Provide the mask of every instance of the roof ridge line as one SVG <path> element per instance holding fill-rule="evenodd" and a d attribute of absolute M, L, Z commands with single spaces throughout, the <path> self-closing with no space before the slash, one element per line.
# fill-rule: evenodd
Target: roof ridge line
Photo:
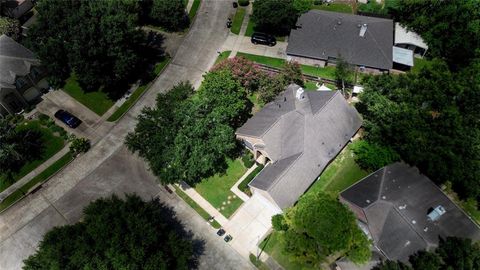
<path fill-rule="evenodd" d="M 316 115 L 316 114 L 321 112 L 326 106 L 326 105 L 330 103 L 330 101 L 340 93 L 341 92 L 337 90 L 333 90 L 333 92 L 336 92 L 322 105 L 323 106 L 319 108 L 316 113 L 315 113 L 311 115 Z M 310 105 L 311 107 L 311 103 L 310 101 Z"/>
<path fill-rule="evenodd" d="M 281 179 L 286 172 L 293 166 L 304 153 L 304 151 L 297 153 L 283 159 L 285 159 L 290 158 L 296 155 L 298 155 L 298 157 L 292 162 L 290 164 L 277 178 L 277 179 Z M 277 185 L 280 181 L 274 181 L 267 190 L 268 191 L 270 190 Z"/>
<path fill-rule="evenodd" d="M 377 46 L 376 46 L 387 61 L 388 63 L 388 57 L 383 50 L 379 44 L 374 36 L 370 33 L 372 31 L 367 31 L 367 34 L 370 36 Z M 393 48 L 393 43 L 392 46 Z"/>

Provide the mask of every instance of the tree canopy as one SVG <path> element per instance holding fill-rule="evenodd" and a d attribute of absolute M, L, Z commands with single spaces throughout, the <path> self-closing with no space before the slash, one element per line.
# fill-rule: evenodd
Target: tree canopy
<path fill-rule="evenodd" d="M 39 2 L 37 6 L 38 14 L 38 20 L 29 31 L 27 42 L 28 46 L 34 50 L 42 61 L 49 73 L 51 82 L 54 86 L 62 86 L 64 80 L 73 72 L 77 75 L 78 80 L 83 89 L 90 90 L 96 90 L 103 85 L 107 92 L 114 93 L 119 90 L 118 85 L 129 77 L 134 71 L 140 59 L 138 50 L 145 37 L 139 28 L 138 18 L 139 8 L 137 2 L 125 0 L 117 1 L 112 0 L 98 1 L 68 1 L 46 0 Z"/>
<path fill-rule="evenodd" d="M 364 118 L 365 135 L 367 142 L 392 148 L 406 162 L 416 166 L 434 181 L 441 183 L 448 181 L 452 182 L 454 190 L 463 198 L 467 197 L 480 198 L 480 162 L 480 153 L 478 149 L 480 145 L 479 105 L 480 100 L 479 89 L 480 85 L 478 77 L 473 75 L 479 70 L 478 61 L 474 61 L 470 67 L 456 73 L 452 73 L 444 62 L 439 60 L 433 60 L 417 72 L 410 72 L 404 75 L 396 76 L 385 75 L 368 77 L 364 81 L 365 90 L 360 96 L 361 102 L 355 105 Z"/>
<path fill-rule="evenodd" d="M 295 8 L 293 4 L 294 0 L 285 0 L 281 1 L 275 0 L 258 0 L 253 3 L 253 10 L 252 19 L 256 24 L 255 29 L 266 32 L 279 35 L 284 35 L 288 34 L 291 28 L 295 25 L 297 18 L 298 11 Z"/>
<path fill-rule="evenodd" d="M 467 66 L 473 58 L 480 56 L 480 1 L 474 1 L 465 0 L 453 1 L 420 0 L 406 0 L 397 2 L 394 7 L 390 9 L 390 13 L 394 16 L 395 20 L 405 25 L 410 29 L 420 34 L 429 46 L 429 54 L 434 57 L 444 58 L 449 65 L 456 68 Z"/>
<path fill-rule="evenodd" d="M 189 269 L 196 264 L 196 258 L 192 236 L 184 230 L 182 224 L 177 220 L 173 211 L 162 204 L 157 199 L 146 202 L 136 195 L 127 195 L 125 201 L 115 196 L 108 198 L 98 199 L 87 206 L 84 210 L 84 218 L 82 222 L 53 228 L 44 237 L 36 253 L 27 258 L 23 269 L 30 270 L 37 269 L 153 269 Z"/>
<path fill-rule="evenodd" d="M 0 118 L 0 173 L 6 175 L 7 180 L 11 181 L 12 174 L 18 172 L 23 165 L 29 161 L 35 160 L 37 158 L 43 153 L 44 145 L 43 147 L 42 135 L 39 131 L 26 129 L 18 130 L 16 125 L 6 118 Z"/>
<path fill-rule="evenodd" d="M 134 132 L 128 135 L 126 142 L 130 150 L 138 151 L 140 155 L 148 160 L 153 172 L 159 177 L 162 183 L 174 183 L 182 180 L 188 183 L 193 184 L 204 178 L 222 171 L 227 167 L 226 158 L 236 155 L 237 146 L 235 136 L 235 129 L 244 123 L 250 115 L 252 105 L 248 98 L 245 90 L 228 70 L 218 70 L 207 74 L 198 92 L 193 97 L 193 89 L 190 84 L 183 83 L 174 87 L 167 93 L 158 95 L 156 107 L 144 109 Z"/>
<path fill-rule="evenodd" d="M 308 193 L 301 197 L 297 204 L 293 207 L 287 210 L 283 219 L 275 215 L 273 221 L 276 230 L 281 230 L 285 231 L 285 251 L 293 255 L 300 262 L 313 265 L 318 265 L 328 256 L 333 254 L 340 255 L 345 255 L 351 260 L 356 263 L 365 263 L 370 257 L 369 242 L 367 238 L 359 228 L 356 223 L 356 219 L 350 211 L 334 197 L 328 194 L 320 193 Z"/>
<path fill-rule="evenodd" d="M 150 11 L 149 16 L 152 22 L 158 24 L 166 29 L 174 31 L 177 30 L 181 30 L 188 26 L 189 22 L 189 18 L 185 11 L 187 1 L 181 0 L 153 0 Z"/>

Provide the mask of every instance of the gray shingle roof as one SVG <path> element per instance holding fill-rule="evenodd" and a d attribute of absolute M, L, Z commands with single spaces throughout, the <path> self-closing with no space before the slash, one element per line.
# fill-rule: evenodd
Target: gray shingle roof
<path fill-rule="evenodd" d="M 418 170 L 403 163 L 394 163 L 379 170 L 341 193 L 343 199 L 363 209 L 367 219 L 369 231 L 376 244 L 385 254 L 389 259 L 407 262 L 410 255 L 421 249 L 427 249 L 438 245 L 438 237 L 455 236 L 480 240 L 480 229 L 432 182 L 425 176 L 420 174 Z M 447 211 L 436 222 L 428 221 L 427 216 L 430 210 L 441 204 Z"/>
<path fill-rule="evenodd" d="M 305 99 L 300 101 L 295 98 L 295 93 L 300 87 L 296 85 L 291 85 L 273 102 L 268 104 L 261 111 L 256 114 L 243 126 L 237 130 L 237 134 L 261 138 L 265 144 L 264 150 L 267 152 L 273 163 L 260 172 L 249 185 L 267 191 L 280 208 L 285 208 L 293 205 L 317 178 L 326 166 L 340 151 L 361 126 L 361 119 L 355 109 L 349 105 L 339 91 L 325 91 L 305 92 Z M 257 126 L 261 131 L 256 130 Z"/>
<path fill-rule="evenodd" d="M 29 73 L 32 65 L 39 65 L 40 62 L 31 51 L 26 48 L 9 37 L 5 35 L 0 35 L 0 85 L 4 88 L 15 88 L 13 85 L 15 81 L 15 76 L 24 76 Z"/>
<path fill-rule="evenodd" d="M 352 64 L 383 69 L 392 69 L 393 24 L 393 20 L 348 14 L 316 10 L 312 10 L 301 15 L 297 22 L 297 26 L 301 26 L 301 28 L 293 29 L 290 34 L 287 49 L 287 54 L 297 56 L 326 60 L 330 57 L 336 58 L 340 55 L 348 62 Z M 360 30 L 359 25 L 367 24 L 367 29 L 363 38 L 359 36 Z"/>

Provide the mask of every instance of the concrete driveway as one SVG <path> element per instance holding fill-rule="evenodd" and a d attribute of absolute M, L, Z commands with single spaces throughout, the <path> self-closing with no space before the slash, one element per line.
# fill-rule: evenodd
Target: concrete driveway
<path fill-rule="evenodd" d="M 221 240 L 196 213 L 177 198 L 168 200 L 158 190 L 153 177 L 149 176 L 147 170 L 139 165 L 145 163 L 122 149 L 126 134 L 134 129 L 136 122 L 136 117 L 144 106 L 153 106 L 158 93 L 167 91 L 175 84 L 183 80 L 189 80 L 197 87 L 200 83 L 203 75 L 213 64 L 222 45 L 228 36 L 228 32 L 224 24 L 232 8 L 231 2 L 211 0 L 203 0 L 195 22 L 169 65 L 157 79 L 153 86 L 121 120 L 112 126 L 103 122 L 97 129 L 102 131 L 101 139 L 93 145 L 89 152 L 78 158 L 50 180 L 43 188 L 19 202 L 0 215 L 0 270 L 20 269 L 25 258 L 35 250 L 42 235 L 51 227 L 77 221 L 81 216 L 81 208 L 94 198 L 108 195 L 112 193 L 135 192 L 147 197 L 158 195 L 176 210 L 179 217 L 194 233 L 206 241 L 206 253 L 202 258 L 200 269 L 252 269 L 248 260 L 242 257 Z"/>
<path fill-rule="evenodd" d="M 89 139 L 93 142 L 99 141 L 100 137 L 94 127 L 100 120 L 100 116 L 96 114 L 67 94 L 60 90 L 47 93 L 42 96 L 42 100 L 36 107 L 37 110 L 42 113 L 47 115 L 56 122 L 57 125 L 62 127 L 69 132 L 74 134 L 78 137 L 84 137 Z M 66 110 L 82 120 L 82 124 L 74 129 L 71 128 L 55 118 L 54 115 L 60 109 Z"/>
<path fill-rule="evenodd" d="M 238 36 L 234 34 L 230 34 L 224 45 L 222 46 L 221 51 L 235 51 L 264 56 L 286 59 L 286 50 L 288 43 L 284 42 L 277 41 L 276 45 L 272 47 L 264 45 L 255 45 L 251 42 L 250 37 L 244 36 Z"/>
<path fill-rule="evenodd" d="M 257 246 L 270 231 L 272 227 L 271 222 L 271 217 L 282 212 L 280 210 L 267 200 L 258 194 L 255 194 L 241 206 L 234 215 L 224 227 L 227 233 L 232 235 L 233 239 L 231 242 L 233 247 L 242 255 L 248 257 L 250 253 L 256 254 L 257 250 Z"/>

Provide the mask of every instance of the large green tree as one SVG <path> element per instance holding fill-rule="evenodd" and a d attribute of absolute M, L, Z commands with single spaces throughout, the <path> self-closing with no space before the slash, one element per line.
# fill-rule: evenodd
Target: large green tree
<path fill-rule="evenodd" d="M 146 202 L 136 195 L 127 195 L 125 201 L 115 196 L 97 200 L 88 205 L 84 210 L 84 218 L 82 222 L 54 228 L 46 234 L 41 242 L 37 252 L 24 261 L 24 269 L 28 270 L 51 269 L 148 269 L 154 270 L 161 269 L 190 269 L 196 262 L 193 242 L 190 235 L 184 230 L 182 224 L 177 220 L 173 211 L 162 204 L 157 199 Z"/>
<path fill-rule="evenodd" d="M 106 90 L 117 94 L 118 88 L 116 86 L 132 74 L 139 60 L 138 48 L 143 39 L 143 35 L 138 26 L 138 15 L 139 9 L 137 1 L 121 0 L 89 1 L 73 1 L 46 0 L 38 2 L 37 9 L 39 13 L 37 22 L 29 31 L 27 43 L 39 56 L 51 76 L 51 82 L 56 86 L 61 86 L 65 78 L 69 76 L 72 71 L 76 73 L 78 80 L 83 88 L 88 90 L 92 89 L 97 90 L 100 86 L 104 86 Z"/>
<path fill-rule="evenodd" d="M 364 81 L 365 91 L 360 96 L 361 102 L 356 106 L 364 117 L 365 137 L 371 143 L 390 147 L 397 152 L 404 161 L 416 166 L 434 181 L 441 183 L 448 181 L 453 182 L 453 187 L 463 198 L 467 197 L 480 198 L 480 154 L 478 150 L 480 146 L 480 124 L 478 120 L 478 103 L 480 99 L 478 92 L 478 76 L 473 75 L 478 67 L 477 62 L 473 62 L 471 67 L 459 73 L 451 73 L 446 64 L 439 60 L 434 60 L 417 72 L 411 72 L 405 75 L 395 76 L 386 75 L 369 77 Z"/>
<path fill-rule="evenodd" d="M 14 173 L 18 172 L 23 165 L 28 162 L 39 158 L 43 152 L 44 147 L 42 139 L 42 134 L 36 130 L 24 129 L 19 131 L 16 126 L 8 119 L 4 118 L 0 118 L 0 172 L 6 176 L 7 181 L 12 181 L 12 177 Z"/>
<path fill-rule="evenodd" d="M 291 254 L 300 262 L 318 266 L 325 257 L 333 254 L 338 255 L 345 255 L 351 260 L 356 263 L 365 263 L 370 257 L 369 240 L 358 227 L 353 213 L 349 211 L 347 207 L 340 203 L 334 196 L 319 192 L 317 193 L 308 193 L 301 197 L 297 204 L 293 207 L 287 210 L 283 220 L 276 216 L 275 218 L 276 230 L 280 229 L 285 231 L 285 251 Z"/>
<path fill-rule="evenodd" d="M 127 136 L 127 146 L 133 151 L 139 151 L 139 154 L 148 160 L 153 171 L 159 178 L 162 183 L 173 183 L 183 180 L 190 184 L 194 184 L 204 178 L 223 171 L 226 167 L 226 158 L 235 156 L 237 147 L 235 136 L 235 129 L 241 125 L 248 119 L 252 105 L 248 99 L 246 91 L 227 69 L 207 73 L 201 86 L 196 95 L 190 98 L 193 88 L 189 85 L 182 84 L 175 87 L 168 93 L 159 95 L 156 107 L 152 109 L 145 109 L 139 117 L 139 122 L 134 132 Z"/>
<path fill-rule="evenodd" d="M 19 21 L 17 20 L 6 17 L 0 17 L 0 35 L 4 34 L 10 37 L 15 40 L 17 40 L 20 36 L 21 30 Z"/>
<path fill-rule="evenodd" d="M 480 56 L 480 2 L 473 0 L 441 1 L 434 0 L 406 0 L 402 1 L 397 1 L 395 7 L 390 10 L 396 20 L 405 25 L 410 29 L 420 34 L 429 46 L 429 54 L 435 57 L 439 57 L 444 58 L 451 67 L 459 68 L 468 65 L 471 59 Z"/>
<path fill-rule="evenodd" d="M 179 30 L 183 29 L 188 26 L 189 22 L 189 18 L 185 11 L 186 9 L 186 1 L 182 0 L 153 0 L 149 16 L 153 23 L 156 23 L 165 28 L 169 30 Z"/>
<path fill-rule="evenodd" d="M 281 1 L 275 0 L 258 0 L 253 3 L 253 10 L 252 19 L 256 24 L 255 29 L 273 34 L 284 35 L 288 34 L 290 30 L 295 24 L 297 20 L 297 14 L 298 12 L 295 8 L 293 4 L 293 0 L 285 0 Z"/>

